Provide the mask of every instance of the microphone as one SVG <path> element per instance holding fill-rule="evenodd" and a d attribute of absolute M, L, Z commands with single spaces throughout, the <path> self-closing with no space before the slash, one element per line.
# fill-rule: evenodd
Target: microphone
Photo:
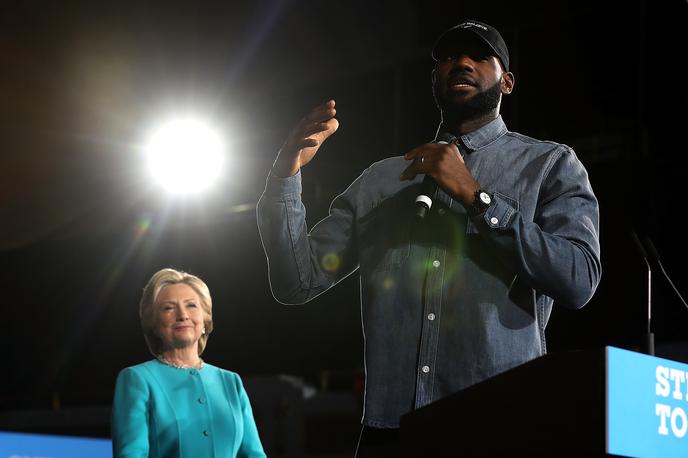
<path fill-rule="evenodd" d="M 416 216 L 420 219 L 424 219 L 425 217 L 432 207 L 433 201 L 437 186 L 434 180 L 430 175 L 426 174 L 421 185 L 421 191 L 415 199 L 416 207 Z"/>
<path fill-rule="evenodd" d="M 437 189 L 436 183 L 430 175 L 426 174 L 425 175 L 421 185 L 421 191 L 415 199 L 416 207 L 416 216 L 420 219 L 424 219 L 431 209 Z M 434 143 L 443 144 L 449 144 L 449 141 L 441 140 Z"/>
<path fill-rule="evenodd" d="M 649 236 L 644 237 L 645 242 L 645 246 L 652 260 L 657 263 L 663 275 L 685 307 L 688 309 L 688 304 L 682 296 L 676 287 L 667 273 L 662 263 L 658 252 Z"/>

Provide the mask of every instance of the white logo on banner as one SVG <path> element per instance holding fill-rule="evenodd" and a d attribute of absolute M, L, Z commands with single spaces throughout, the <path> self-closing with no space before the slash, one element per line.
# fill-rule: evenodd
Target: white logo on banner
<path fill-rule="evenodd" d="M 665 398 L 688 401 L 688 372 L 660 365 L 656 367 L 656 395 Z M 658 429 L 658 433 L 662 435 L 668 435 L 670 430 L 673 435 L 679 438 L 683 438 L 688 430 L 688 418 L 684 409 L 679 406 L 675 406 L 657 402 L 655 412 L 660 421 Z"/>

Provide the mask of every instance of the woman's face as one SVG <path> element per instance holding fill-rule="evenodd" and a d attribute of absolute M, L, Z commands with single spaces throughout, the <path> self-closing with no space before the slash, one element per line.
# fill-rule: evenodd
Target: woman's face
<path fill-rule="evenodd" d="M 156 317 L 156 334 L 161 338 L 164 350 L 176 348 L 186 348 L 190 346 L 197 347 L 204 327 L 204 315 L 199 296 L 192 287 L 182 283 L 166 286 L 160 291 L 154 305 Z"/>

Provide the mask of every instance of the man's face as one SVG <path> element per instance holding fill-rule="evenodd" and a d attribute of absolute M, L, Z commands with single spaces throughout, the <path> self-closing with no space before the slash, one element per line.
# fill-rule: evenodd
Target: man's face
<path fill-rule="evenodd" d="M 499 61 L 493 54 L 489 47 L 476 38 L 465 36 L 460 42 L 456 42 L 447 46 L 439 53 L 438 60 L 435 67 L 433 81 L 433 91 L 436 102 L 442 112 L 455 118 L 464 120 L 475 119 L 494 111 L 498 112 L 502 93 L 510 93 L 513 81 L 510 73 L 504 73 Z"/>

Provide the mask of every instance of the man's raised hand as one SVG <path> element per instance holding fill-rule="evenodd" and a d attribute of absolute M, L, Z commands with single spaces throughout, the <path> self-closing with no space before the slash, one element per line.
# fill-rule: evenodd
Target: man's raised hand
<path fill-rule="evenodd" d="M 335 116 L 336 112 L 334 99 L 312 109 L 297 125 L 291 132 L 283 145 L 273 166 L 273 174 L 282 177 L 293 176 L 304 166 L 310 162 L 326 139 L 338 129 L 339 123 Z"/>

